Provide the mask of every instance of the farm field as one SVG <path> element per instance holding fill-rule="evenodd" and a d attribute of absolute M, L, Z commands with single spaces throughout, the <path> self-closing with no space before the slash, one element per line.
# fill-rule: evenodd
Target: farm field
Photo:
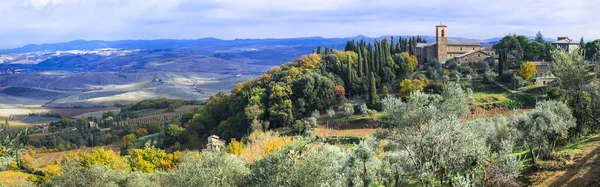
<path fill-rule="evenodd" d="M 177 119 L 187 112 L 192 112 L 196 109 L 200 108 L 202 106 L 200 105 L 185 105 L 176 109 L 172 112 L 166 112 L 167 109 L 154 110 L 150 110 L 142 112 L 141 114 L 150 114 L 152 115 L 147 115 L 140 117 L 137 118 L 120 121 L 119 124 L 126 124 L 124 125 L 133 124 L 143 124 L 148 123 L 151 121 L 162 121 L 166 120 Z"/>

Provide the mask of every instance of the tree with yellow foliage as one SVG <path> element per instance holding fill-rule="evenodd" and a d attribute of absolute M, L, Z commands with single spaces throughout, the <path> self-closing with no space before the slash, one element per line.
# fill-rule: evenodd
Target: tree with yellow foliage
<path fill-rule="evenodd" d="M 401 53 L 401 55 L 405 60 L 406 60 L 408 69 L 410 74 L 411 73 L 414 72 L 418 64 L 418 60 L 417 60 L 416 56 L 412 55 L 410 55 L 406 52 Z"/>
<path fill-rule="evenodd" d="M 259 131 L 255 131 L 248 136 L 248 144 L 244 147 L 239 142 L 232 146 L 231 149 L 232 152 L 239 152 L 239 157 L 248 162 L 253 163 L 257 159 L 264 157 L 278 151 L 282 149 L 286 146 L 292 143 L 291 137 L 280 137 L 278 134 L 271 131 L 265 132 Z M 241 145 L 243 148 L 239 149 Z M 228 150 L 229 152 L 229 145 Z M 232 145 L 232 143 L 229 144 Z"/>
<path fill-rule="evenodd" d="M 302 68 L 307 70 L 316 69 L 318 66 L 321 60 L 321 58 L 319 55 L 315 54 L 309 54 L 311 55 L 307 55 L 303 56 L 299 59 L 300 65 Z"/>
<path fill-rule="evenodd" d="M 387 86 L 383 86 L 382 91 L 383 94 L 389 94 L 389 88 Z"/>
<path fill-rule="evenodd" d="M 530 79 L 537 73 L 536 66 L 533 62 L 529 61 L 525 62 L 524 62 L 519 69 L 518 68 L 517 74 L 523 78 L 523 79 L 528 80 Z"/>
<path fill-rule="evenodd" d="M 232 138 L 231 141 L 227 147 L 227 151 L 228 153 L 233 154 L 238 156 L 243 153 L 241 152 L 248 151 L 244 149 L 244 145 L 243 143 L 238 141 L 234 138 Z"/>
<path fill-rule="evenodd" d="M 154 172 L 161 170 L 168 170 L 176 168 L 181 161 L 181 157 L 179 152 L 170 153 L 168 154 L 163 150 L 152 147 L 148 147 L 144 149 L 134 149 L 131 154 L 128 160 L 130 167 L 132 171 L 139 171 L 147 173 Z"/>
<path fill-rule="evenodd" d="M 351 67 L 355 69 L 359 67 L 357 67 L 358 54 L 352 51 L 338 51 L 335 53 L 339 60 L 347 67 L 348 67 L 348 64 L 351 64 Z"/>
<path fill-rule="evenodd" d="M 148 131 L 144 128 L 139 128 L 136 130 L 136 134 L 138 137 L 142 137 L 147 135 L 148 133 Z"/>
<path fill-rule="evenodd" d="M 122 142 L 124 143 L 126 149 L 130 149 L 134 147 L 135 142 L 137 139 L 136 135 L 134 134 L 131 134 L 127 135 L 122 138 Z"/>
<path fill-rule="evenodd" d="M 77 153 L 79 154 L 71 153 L 69 154 L 58 163 L 62 163 L 67 161 L 67 159 L 77 159 L 81 166 L 86 167 L 90 167 L 94 165 L 101 165 L 106 167 L 113 171 L 125 171 L 129 170 L 129 166 L 118 154 L 111 150 L 106 150 L 102 148 L 97 148 L 99 149 L 95 149 L 90 153 Z"/>
<path fill-rule="evenodd" d="M 414 83 L 413 85 L 413 81 L 409 79 L 404 79 L 400 84 L 400 91 L 399 93 L 402 98 L 408 98 L 411 93 L 417 90 L 418 90 L 417 85 L 416 87 Z"/>
<path fill-rule="evenodd" d="M 415 84 L 415 85 L 418 90 L 422 90 L 427 86 L 430 84 L 430 80 L 425 77 L 420 77 L 422 78 L 415 79 L 413 80 L 413 84 Z"/>

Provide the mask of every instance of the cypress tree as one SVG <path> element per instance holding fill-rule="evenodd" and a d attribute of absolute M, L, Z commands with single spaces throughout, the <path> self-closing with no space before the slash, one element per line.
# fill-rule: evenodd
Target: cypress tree
<path fill-rule="evenodd" d="M 584 39 L 582 36 L 581 38 L 579 46 L 580 44 L 580 51 L 583 56 L 585 56 L 585 51 L 586 53 L 585 48 L 585 44 Z"/>
<path fill-rule="evenodd" d="M 361 77 L 363 72 L 363 68 L 362 51 L 362 46 L 360 45 L 358 46 L 357 55 L 358 57 L 357 62 L 358 67 L 357 76 L 360 77 Z"/>
<path fill-rule="evenodd" d="M 321 54 L 322 53 L 322 49 L 321 46 L 318 46 L 317 49 L 317 54 Z"/>
<path fill-rule="evenodd" d="M 355 47 L 356 49 L 354 42 L 354 40 L 351 40 L 347 41 L 345 48 L 344 52 L 345 51 L 355 51 Z"/>
<path fill-rule="evenodd" d="M 369 91 L 369 102 L 370 108 L 375 109 L 379 109 L 380 101 L 380 99 L 376 92 L 376 87 L 374 75 L 372 72 L 370 76 Z"/>
<path fill-rule="evenodd" d="M 390 50 L 389 48 L 389 53 L 393 54 L 394 52 L 394 44 L 395 46 L 394 42 L 394 38 L 392 35 L 390 42 L 391 40 Z"/>
<path fill-rule="evenodd" d="M 539 30 L 537 34 L 536 33 L 535 41 L 543 44 L 544 42 L 545 44 L 545 40 L 541 32 Z"/>
<path fill-rule="evenodd" d="M 352 78 L 352 63 L 354 63 L 350 61 L 348 62 L 347 71 L 347 81 L 346 85 L 347 87 L 346 91 L 348 92 L 347 95 L 348 95 L 348 99 L 352 98 L 351 97 L 351 93 L 350 90 L 353 89 Z"/>

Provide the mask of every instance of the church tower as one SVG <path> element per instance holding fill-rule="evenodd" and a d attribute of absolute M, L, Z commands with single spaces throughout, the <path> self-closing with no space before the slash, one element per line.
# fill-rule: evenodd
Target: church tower
<path fill-rule="evenodd" d="M 437 54 L 437 60 L 441 63 L 446 61 L 448 51 L 447 42 L 447 34 L 448 36 L 447 30 L 447 26 L 442 24 L 436 26 L 436 34 Z"/>

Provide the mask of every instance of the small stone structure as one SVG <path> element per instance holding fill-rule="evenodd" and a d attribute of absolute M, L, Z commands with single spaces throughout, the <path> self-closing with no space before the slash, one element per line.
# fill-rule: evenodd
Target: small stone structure
<path fill-rule="evenodd" d="M 551 64 L 550 62 L 540 61 L 534 61 L 536 62 L 532 62 L 536 65 L 536 69 L 537 73 L 534 77 L 535 83 L 539 85 L 545 85 L 553 82 L 557 80 L 557 79 L 553 74 L 551 70 Z"/>
<path fill-rule="evenodd" d="M 208 137 L 208 142 L 206 146 L 207 149 L 212 151 L 219 150 L 225 145 L 225 141 L 220 139 L 219 140 L 219 136 L 213 135 L 212 135 Z"/>

